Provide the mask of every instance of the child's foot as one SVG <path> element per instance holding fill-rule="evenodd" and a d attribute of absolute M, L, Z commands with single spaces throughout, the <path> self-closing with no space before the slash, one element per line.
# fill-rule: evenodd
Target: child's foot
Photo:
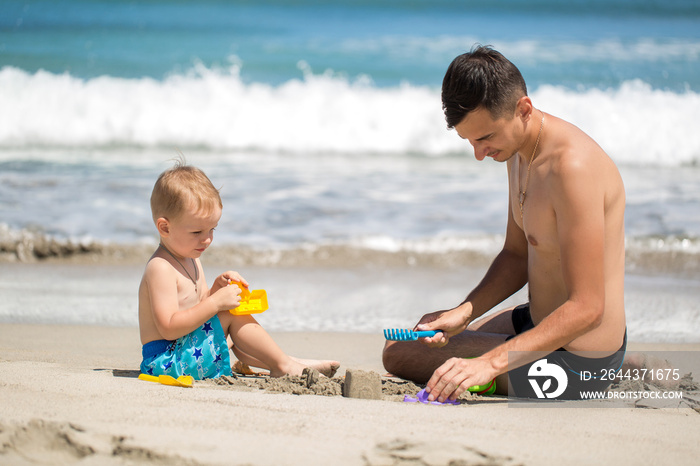
<path fill-rule="evenodd" d="M 326 360 L 318 360 L 302 359 L 291 357 L 296 361 L 301 364 L 305 367 L 309 367 L 313 368 L 317 370 L 322 374 L 330 378 L 334 375 L 340 366 L 340 363 L 336 361 Z"/>
<path fill-rule="evenodd" d="M 322 374 L 328 377 L 332 377 L 340 366 L 340 363 L 336 361 L 324 360 L 302 359 L 291 357 L 290 356 L 288 364 L 278 370 L 271 369 L 270 373 L 272 377 L 281 377 L 285 375 L 301 376 L 305 367 L 310 367 L 316 369 Z"/>

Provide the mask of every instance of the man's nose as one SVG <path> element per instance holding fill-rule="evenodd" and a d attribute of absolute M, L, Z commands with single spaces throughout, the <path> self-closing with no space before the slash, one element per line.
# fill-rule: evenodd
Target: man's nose
<path fill-rule="evenodd" d="M 488 149 L 482 144 L 478 142 L 473 144 L 470 140 L 470 144 L 472 145 L 474 151 L 474 155 L 477 160 L 480 161 L 484 160 L 485 157 Z"/>

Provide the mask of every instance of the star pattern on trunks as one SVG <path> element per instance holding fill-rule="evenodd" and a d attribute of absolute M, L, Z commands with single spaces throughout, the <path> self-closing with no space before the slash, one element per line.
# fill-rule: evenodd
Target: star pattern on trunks
<path fill-rule="evenodd" d="M 159 375 L 164 374 L 173 376 L 186 375 L 194 375 L 197 379 L 208 378 L 214 378 L 224 375 L 230 375 L 230 366 L 227 342 L 216 315 L 211 319 L 203 323 L 191 333 L 172 341 L 164 340 L 158 345 L 157 352 L 146 357 L 141 365 L 141 371 L 150 375 Z"/>

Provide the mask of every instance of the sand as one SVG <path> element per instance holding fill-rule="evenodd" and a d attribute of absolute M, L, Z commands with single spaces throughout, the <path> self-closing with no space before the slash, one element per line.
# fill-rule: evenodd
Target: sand
<path fill-rule="evenodd" d="M 418 386 L 385 376 L 380 357 L 384 341 L 380 333 L 272 332 L 273 338 L 289 353 L 299 357 L 336 359 L 343 363 L 333 380 L 313 375 L 273 381 L 265 377 L 239 377 L 228 380 L 195 382 L 192 388 L 173 387 L 137 379 L 140 360 L 140 345 L 137 327 L 16 323 L 0 323 L 0 465 L 54 464 L 107 465 L 161 464 L 184 465 L 295 465 L 490 464 L 495 465 L 696 464 L 700 449 L 697 440 L 700 424 L 699 404 L 691 399 L 669 403 L 627 403 L 616 409 L 593 401 L 583 407 L 522 407 L 505 398 L 464 395 L 459 406 L 437 406 L 402 402 L 404 394 L 416 395 Z M 97 306 L 135 306 L 134 291 L 141 269 L 36 263 L 32 265 L 6 264 L 0 268 L 1 309 L 25 309 L 32 320 L 31 310 L 76 305 L 78 314 L 87 316 Z M 342 397 L 348 370 L 356 382 L 381 380 L 380 400 Z M 682 350 L 691 358 L 684 373 L 697 365 L 700 345 L 642 344 L 630 342 L 630 349 L 643 351 Z M 354 392 L 376 395 L 360 386 Z"/>
<path fill-rule="evenodd" d="M 339 393 L 295 394 L 283 383 L 270 390 L 255 384 L 264 377 L 239 377 L 245 384 L 218 384 L 212 381 L 195 382 L 193 388 L 172 387 L 136 379 L 140 360 L 137 329 L 115 327 L 4 324 L 0 326 L 0 464 L 24 464 L 261 464 L 324 464 L 351 465 L 428 464 L 433 465 L 466 464 L 697 464 L 700 414 L 686 405 L 656 409 L 594 407 L 580 408 L 517 408 L 501 397 L 474 397 L 457 406 L 435 406 L 401 402 L 401 388 L 376 400 L 345 398 Z M 379 357 L 383 342 L 381 335 L 332 333 L 274 333 L 274 337 L 288 352 L 304 357 L 317 355 L 319 347 L 325 349 L 324 355 L 342 360 L 340 375 L 355 370 L 383 373 Z"/>

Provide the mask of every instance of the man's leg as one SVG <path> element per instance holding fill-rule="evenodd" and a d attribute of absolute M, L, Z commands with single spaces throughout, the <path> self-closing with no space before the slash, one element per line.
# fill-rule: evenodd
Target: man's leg
<path fill-rule="evenodd" d="M 516 334 L 512 322 L 512 307 L 490 315 L 470 324 L 465 331 L 450 338 L 449 343 L 441 348 L 431 348 L 415 341 L 386 341 L 383 353 L 383 361 L 385 369 L 395 376 L 419 383 L 426 383 L 436 369 L 449 359 L 453 357 L 474 357 L 479 356 L 501 344 L 510 336 Z"/>

